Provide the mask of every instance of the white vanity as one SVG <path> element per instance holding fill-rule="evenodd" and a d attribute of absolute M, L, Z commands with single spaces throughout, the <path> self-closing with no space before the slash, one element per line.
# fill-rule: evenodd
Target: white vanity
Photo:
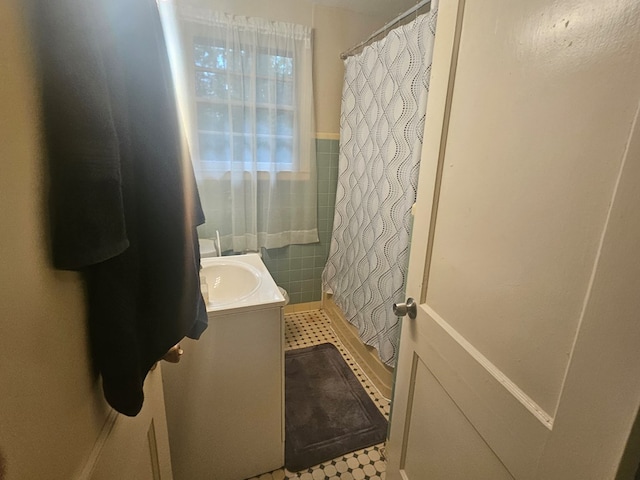
<path fill-rule="evenodd" d="M 164 389 L 174 480 L 216 479 L 221 480 L 240 480 L 279 468 L 284 464 L 284 325 L 283 314 L 284 298 L 258 255 L 248 254 L 228 257 L 203 258 L 202 263 L 210 301 L 207 308 L 210 325 L 198 341 L 186 339 L 181 343 L 184 353 L 179 364 L 163 364 Z"/>

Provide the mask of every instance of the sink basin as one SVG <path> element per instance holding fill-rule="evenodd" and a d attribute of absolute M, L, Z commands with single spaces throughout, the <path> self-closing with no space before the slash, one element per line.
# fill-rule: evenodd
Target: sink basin
<path fill-rule="evenodd" d="M 245 263 L 235 262 L 231 260 L 222 260 L 219 256 L 218 258 L 204 259 L 202 263 L 203 267 L 200 273 L 205 276 L 208 289 L 208 300 L 210 305 L 224 305 L 237 302 L 250 296 L 260 287 L 261 281 L 261 276 L 259 271 L 254 267 Z"/>
<path fill-rule="evenodd" d="M 238 255 L 201 258 L 201 276 L 205 277 L 206 287 L 203 282 L 203 295 L 207 302 L 206 308 L 207 314 L 210 319 L 221 315 L 263 309 L 269 306 L 284 306 L 285 300 L 278 287 L 257 252 Z"/>

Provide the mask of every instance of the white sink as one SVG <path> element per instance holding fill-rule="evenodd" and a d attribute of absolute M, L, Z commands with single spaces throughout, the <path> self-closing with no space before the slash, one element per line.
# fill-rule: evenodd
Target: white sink
<path fill-rule="evenodd" d="M 259 255 L 255 253 L 220 257 L 201 258 L 201 273 L 206 279 L 206 288 L 203 295 L 207 301 L 207 311 L 210 318 L 220 315 L 262 309 L 273 306 L 281 306 L 285 305 L 285 300 Z"/>
<path fill-rule="evenodd" d="M 252 295 L 260 286 L 262 280 L 260 272 L 254 267 L 245 263 L 236 262 L 231 260 L 223 260 L 224 257 L 218 258 L 203 259 L 202 263 L 203 267 L 200 273 L 206 277 L 208 292 L 208 300 L 210 305 L 220 306 L 238 302 Z"/>

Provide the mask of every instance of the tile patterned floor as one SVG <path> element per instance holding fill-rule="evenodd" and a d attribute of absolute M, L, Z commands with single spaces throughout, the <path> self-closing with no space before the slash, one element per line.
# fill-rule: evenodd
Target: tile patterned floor
<path fill-rule="evenodd" d="M 388 418 L 390 406 L 389 400 L 384 398 L 354 360 L 348 351 L 340 341 L 330 325 L 330 320 L 323 312 L 319 311 L 300 312 L 285 315 L 285 349 L 301 348 L 327 342 L 333 343 L 338 349 L 380 411 Z M 290 472 L 285 469 L 281 469 L 261 475 L 248 480 L 283 480 L 287 479 L 314 480 L 384 480 L 386 467 L 384 459 L 384 444 L 380 444 L 354 452 L 310 468 L 301 472 Z"/>

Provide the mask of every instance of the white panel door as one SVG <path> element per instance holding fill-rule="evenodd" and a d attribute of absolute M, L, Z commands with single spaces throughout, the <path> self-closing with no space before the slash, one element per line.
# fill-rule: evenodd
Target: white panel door
<path fill-rule="evenodd" d="M 163 391 L 161 365 L 165 362 L 161 362 L 147 376 L 144 386 L 145 401 L 142 409 L 136 417 L 129 417 L 119 414 L 114 409 L 110 414 L 88 460 L 81 473 L 77 476 L 77 480 L 173 480 Z"/>
<path fill-rule="evenodd" d="M 640 214 L 640 127 L 637 120 L 640 97 L 640 4 L 633 0 L 602 1 L 513 0 L 441 0 L 407 289 L 417 301 L 417 319 L 404 318 L 388 449 L 388 480 L 613 479 L 640 401 L 640 293 Z"/>

